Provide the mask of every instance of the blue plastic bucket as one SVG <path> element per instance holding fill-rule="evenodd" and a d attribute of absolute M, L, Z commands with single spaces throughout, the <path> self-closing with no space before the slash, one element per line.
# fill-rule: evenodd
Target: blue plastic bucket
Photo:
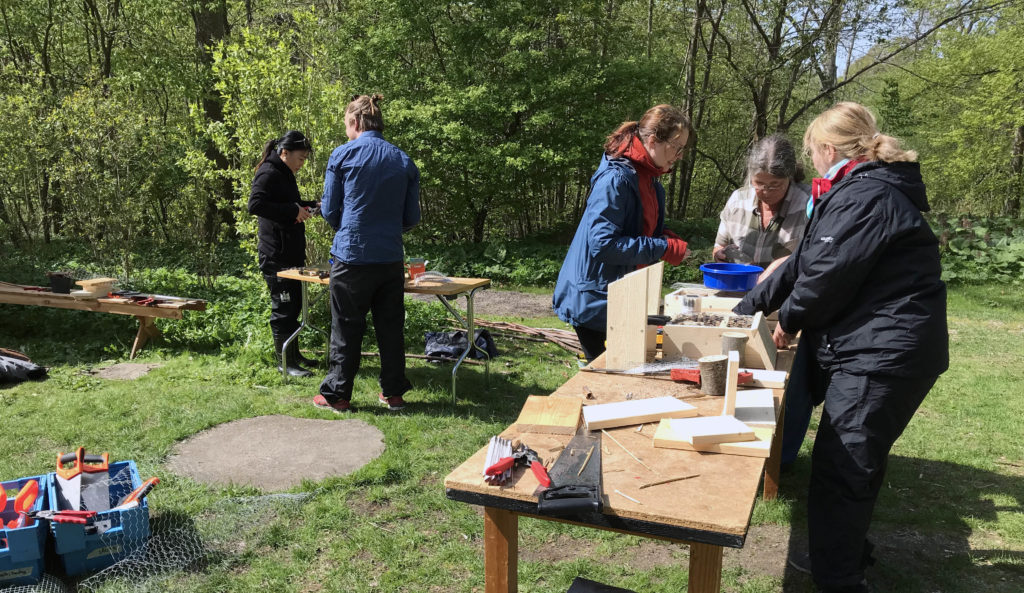
<path fill-rule="evenodd" d="M 705 287 L 717 290 L 739 292 L 748 291 L 756 285 L 758 276 L 763 272 L 763 268 L 751 265 L 731 263 L 709 263 L 699 266 L 703 275 Z"/>

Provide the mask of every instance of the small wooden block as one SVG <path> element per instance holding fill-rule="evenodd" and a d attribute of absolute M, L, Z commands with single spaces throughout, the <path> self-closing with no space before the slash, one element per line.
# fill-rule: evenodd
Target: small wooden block
<path fill-rule="evenodd" d="M 688 420 L 674 420 L 666 419 L 661 421 L 655 433 L 653 443 L 654 447 L 717 453 L 760 458 L 769 458 L 771 451 L 771 445 L 775 428 L 756 426 L 752 428 L 756 436 L 756 440 L 741 442 L 727 442 L 697 447 L 682 439 L 671 430 L 669 422 L 682 422 Z"/>
<path fill-rule="evenodd" d="M 665 418 L 684 418 L 697 416 L 698 412 L 696 407 L 670 396 L 584 406 L 583 411 L 584 423 L 589 430 L 593 430 L 655 422 Z"/>
<path fill-rule="evenodd" d="M 742 391 L 737 394 L 735 411 L 734 416 L 739 420 L 745 423 L 776 425 L 776 419 L 775 400 L 771 389 L 756 389 Z"/>
<path fill-rule="evenodd" d="M 728 354 L 728 362 L 726 380 L 725 400 L 722 414 L 725 416 L 733 416 L 736 408 L 736 401 L 738 385 L 739 359 L 739 353 L 731 350 Z"/>
<path fill-rule="evenodd" d="M 670 430 L 682 440 L 696 447 L 728 442 L 738 442 L 754 440 L 756 437 L 753 430 L 745 424 L 732 416 L 712 416 L 667 420 Z"/>
<path fill-rule="evenodd" d="M 773 371 L 749 368 L 741 368 L 739 372 L 750 372 L 753 376 L 753 382 L 745 384 L 745 387 L 766 388 L 781 389 L 786 387 L 787 373 L 784 371 Z M 776 363 L 778 365 L 778 357 Z"/>
<path fill-rule="evenodd" d="M 575 434 L 580 420 L 582 401 L 576 398 L 557 396 L 540 396 L 530 395 L 525 403 L 515 424 L 515 428 L 520 432 L 527 432 L 547 434 L 559 434 L 570 435 Z"/>
<path fill-rule="evenodd" d="M 754 327 L 756 334 L 751 337 L 747 342 L 753 342 L 752 346 L 755 352 L 760 358 L 763 368 L 774 371 L 776 367 L 777 349 L 772 338 L 772 331 L 769 327 L 761 312 L 756 312 L 754 320 Z"/>
<path fill-rule="evenodd" d="M 607 368 L 628 369 L 646 363 L 647 347 L 647 309 L 649 302 L 647 297 L 649 277 L 647 267 L 630 273 L 618 280 L 608 285 L 607 328 L 607 347 L 606 354 Z"/>

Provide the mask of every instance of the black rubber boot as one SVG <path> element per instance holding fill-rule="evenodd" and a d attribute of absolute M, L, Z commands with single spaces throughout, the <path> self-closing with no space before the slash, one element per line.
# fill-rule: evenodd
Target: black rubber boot
<path fill-rule="evenodd" d="M 318 367 L 322 365 L 323 360 L 316 360 L 305 357 L 301 352 L 299 348 L 296 340 L 289 344 L 289 350 L 288 357 L 289 361 L 293 361 L 305 367 Z"/>
<path fill-rule="evenodd" d="M 293 341 L 289 344 L 287 360 L 287 375 L 294 377 L 308 377 L 314 374 L 300 365 L 293 351 L 297 351 L 297 343 Z M 278 372 L 282 372 L 281 355 L 283 341 L 275 338 L 274 351 L 274 356 L 277 363 L 277 368 Z"/>

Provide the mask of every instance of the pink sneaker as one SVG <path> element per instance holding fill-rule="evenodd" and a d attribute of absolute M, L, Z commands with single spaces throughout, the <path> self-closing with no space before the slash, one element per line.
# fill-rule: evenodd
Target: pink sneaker
<path fill-rule="evenodd" d="M 402 397 L 400 396 L 385 397 L 382 392 L 378 396 L 379 402 L 383 405 L 387 406 L 390 411 L 396 411 L 404 409 L 405 403 Z"/>
<path fill-rule="evenodd" d="M 330 409 L 337 413 L 349 413 L 353 411 L 350 401 L 346 400 L 339 400 L 333 403 L 329 402 L 322 394 L 317 394 L 313 399 L 313 403 L 315 407 L 323 409 Z"/>

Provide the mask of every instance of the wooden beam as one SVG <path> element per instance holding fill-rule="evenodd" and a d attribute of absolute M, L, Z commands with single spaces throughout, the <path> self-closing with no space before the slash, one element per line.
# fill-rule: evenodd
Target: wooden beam
<path fill-rule="evenodd" d="M 739 362 L 739 353 L 731 350 L 728 354 L 728 362 L 726 378 L 725 400 L 722 414 L 726 416 L 733 416 L 735 413 L 738 384 Z"/>
<path fill-rule="evenodd" d="M 719 546 L 694 542 L 690 544 L 689 572 L 688 577 L 688 593 L 719 593 L 721 586 L 721 576 L 723 552 L 723 548 Z"/>
<path fill-rule="evenodd" d="M 145 317 L 137 316 L 140 325 L 130 353 L 130 359 L 134 359 L 138 353 L 151 338 L 159 337 L 160 331 L 156 326 L 153 317 Z"/>
<path fill-rule="evenodd" d="M 518 516 L 512 512 L 492 507 L 484 507 L 484 544 L 485 566 L 485 593 L 516 593 L 518 586 L 517 578 L 518 566 Z"/>

